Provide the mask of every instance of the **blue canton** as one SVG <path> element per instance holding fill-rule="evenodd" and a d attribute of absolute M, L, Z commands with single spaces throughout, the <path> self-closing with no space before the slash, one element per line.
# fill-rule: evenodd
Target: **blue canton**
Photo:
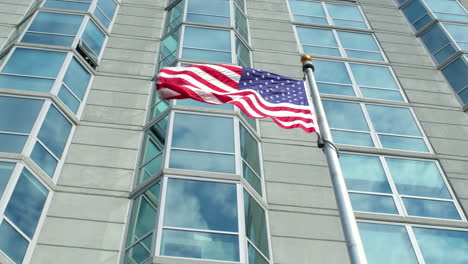
<path fill-rule="evenodd" d="M 308 105 L 308 102 L 303 81 L 293 79 L 279 75 L 258 70 L 250 68 L 244 68 L 239 83 L 238 90 L 250 89 L 255 91 L 268 102 L 273 103 L 288 103 L 298 105 Z"/>

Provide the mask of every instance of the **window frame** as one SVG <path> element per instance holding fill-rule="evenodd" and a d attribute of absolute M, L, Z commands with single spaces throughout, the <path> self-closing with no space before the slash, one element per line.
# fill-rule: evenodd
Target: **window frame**
<path fill-rule="evenodd" d="M 386 179 L 392 193 L 384 193 L 368 191 L 359 191 L 348 188 L 348 192 L 349 194 L 353 193 L 379 196 L 392 197 L 394 203 L 398 213 L 397 215 L 405 217 L 414 217 L 432 220 L 434 219 L 446 221 L 462 222 L 466 222 L 467 219 L 458 200 L 455 195 L 441 166 L 438 160 L 431 160 L 419 158 L 411 158 L 399 156 L 382 155 L 363 153 L 349 152 L 347 151 L 342 153 L 357 156 L 375 157 L 378 158 Z M 451 199 L 418 196 L 401 194 L 398 191 L 396 183 L 391 174 L 390 169 L 385 158 L 416 161 L 432 162 L 435 165 L 448 192 L 451 197 Z M 460 218 L 460 220 L 446 218 L 442 218 L 422 216 L 409 215 L 402 198 L 408 198 L 424 200 L 439 201 L 452 202 Z M 378 215 L 390 215 L 395 216 L 395 214 L 353 210 L 354 212 Z"/>
<path fill-rule="evenodd" d="M 371 28 L 367 18 L 364 13 L 360 5 L 357 5 L 357 1 L 349 0 L 346 2 L 342 1 L 330 2 L 332 1 L 325 2 L 314 0 L 286 0 L 291 24 L 299 24 L 319 26 L 327 26 L 339 28 L 347 28 L 356 30 L 362 30 L 366 31 L 371 30 Z M 292 1 L 296 1 L 309 2 L 320 3 L 325 14 L 325 18 L 328 24 L 312 23 L 298 21 L 295 21 L 290 2 Z M 362 28 L 349 26 L 340 26 L 335 24 L 333 19 L 329 13 L 328 9 L 327 4 L 334 4 L 339 5 L 352 6 L 356 7 L 359 12 L 363 18 L 366 28 Z"/>
<path fill-rule="evenodd" d="M 31 169 L 21 161 L 17 161 L 0 158 L 0 162 L 6 162 L 15 164 L 9 180 L 3 193 L 3 194 L 0 198 L 0 225 L 4 221 L 10 225 L 20 236 L 28 242 L 28 246 L 24 255 L 22 263 L 29 263 L 32 257 L 34 249 L 37 243 L 41 229 L 45 221 L 46 217 L 46 213 L 51 203 L 54 190 L 50 186 L 34 173 L 34 170 Z M 38 219 L 36 227 L 33 236 L 30 238 L 25 234 L 14 224 L 12 220 L 7 219 L 5 215 L 5 211 L 6 209 L 23 170 L 27 170 L 35 180 L 37 180 L 48 192 L 44 204 L 42 211 Z M 16 263 L 8 257 L 5 253 L 0 251 L 0 255 L 4 256 L 13 263 Z"/>
<path fill-rule="evenodd" d="M 332 28 L 324 27 L 300 25 L 301 24 L 293 24 L 294 33 L 297 41 L 298 49 L 301 54 L 305 54 L 298 30 L 297 29 L 298 27 L 331 31 L 337 44 L 337 49 L 341 56 L 328 55 L 320 54 L 314 54 L 313 53 L 314 57 L 335 60 L 338 58 L 345 59 L 367 63 L 387 63 L 389 62 L 381 46 L 373 32 L 365 31 L 361 31 L 353 29 L 351 30 L 344 30 Z M 380 54 L 384 60 L 371 60 L 360 58 L 354 58 L 348 57 L 348 55 L 338 35 L 338 31 L 343 32 L 359 34 L 370 35 L 373 39 L 375 44 L 378 48 L 380 52 L 376 52 L 364 50 L 356 50 L 363 52 Z M 312 45 L 312 46 L 323 47 L 327 46 Z M 350 49 L 355 50 L 357 49 Z"/>
<path fill-rule="evenodd" d="M 417 153 L 425 153 L 434 154 L 433 149 L 421 125 L 414 112 L 413 108 L 405 106 L 385 104 L 379 103 L 351 101 L 347 101 L 342 99 L 328 99 L 324 98 L 323 100 L 343 103 L 358 104 L 365 119 L 365 121 L 370 131 L 364 131 L 348 129 L 336 128 L 330 127 L 330 131 L 343 131 L 359 133 L 367 133 L 371 136 L 374 146 L 372 147 L 367 146 L 357 145 L 338 143 L 337 144 L 345 146 L 361 147 L 368 148 L 385 149 L 397 151 L 401 151 Z M 387 107 L 408 109 L 418 129 L 422 136 L 421 137 L 415 136 L 403 135 L 380 132 L 377 132 L 371 119 L 368 111 L 365 105 L 371 105 Z M 395 136 L 403 138 L 417 138 L 423 140 L 428 150 L 427 152 L 389 148 L 384 148 L 378 135 L 386 135 Z"/>
<path fill-rule="evenodd" d="M 57 50 L 51 48 L 47 48 L 18 46 L 13 46 L 9 51 L 0 63 L 0 75 L 17 76 L 22 76 L 40 79 L 44 79 L 53 80 L 53 84 L 49 92 L 33 92 L 36 93 L 41 93 L 50 94 L 56 97 L 61 102 L 62 102 L 66 109 L 73 113 L 78 119 L 82 116 L 85 105 L 93 83 L 95 76 L 93 72 L 88 64 L 83 62 L 81 57 L 76 55 L 74 52 L 67 51 Z M 65 53 L 65 58 L 56 77 L 49 77 L 26 75 L 19 74 L 1 73 L 7 64 L 14 53 L 18 49 L 22 49 L 57 52 L 57 53 Z M 64 83 L 64 78 L 71 63 L 74 58 L 84 69 L 90 76 L 86 90 L 84 94 L 83 99 L 79 99 L 77 95 Z M 72 93 L 73 97 L 79 101 L 80 105 L 75 114 L 58 96 L 62 85 L 66 86 L 67 90 Z M 25 90 L 20 90 L 4 88 L 13 91 L 23 91 Z M 57 107 L 61 109 L 64 107 Z"/>

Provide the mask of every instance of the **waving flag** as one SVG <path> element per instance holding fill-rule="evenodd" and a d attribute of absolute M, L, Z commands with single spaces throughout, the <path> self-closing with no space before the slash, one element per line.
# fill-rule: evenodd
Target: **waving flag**
<path fill-rule="evenodd" d="M 236 105 L 248 116 L 252 118 L 261 118 L 270 117 L 281 127 L 290 129 L 299 127 L 308 132 L 316 132 L 315 117 L 308 102 L 303 80 L 297 80 L 271 73 L 254 69 L 228 65 L 190 65 L 192 66 L 163 68 L 158 75 L 157 89 L 162 99 L 181 99 L 190 98 L 211 104 L 219 104 L 230 103 Z"/>

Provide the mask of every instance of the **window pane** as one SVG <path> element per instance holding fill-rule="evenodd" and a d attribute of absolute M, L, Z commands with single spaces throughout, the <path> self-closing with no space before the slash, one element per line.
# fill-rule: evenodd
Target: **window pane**
<path fill-rule="evenodd" d="M 27 140 L 28 136 L 9 134 L 4 133 L 0 133 L 0 152 L 15 153 L 21 153 L 25 144 Z"/>
<path fill-rule="evenodd" d="M 31 130 L 35 122 L 44 101 L 40 100 L 30 99 L 14 97 L 6 97 L 0 96 L 0 131 L 23 133 L 29 133 Z"/>
<path fill-rule="evenodd" d="M 247 181 L 255 190 L 260 196 L 262 196 L 262 192 L 261 179 L 245 164 L 245 162 L 242 163 L 243 169 L 243 176 Z"/>
<path fill-rule="evenodd" d="M 358 64 L 351 63 L 350 66 L 356 81 L 359 86 L 376 87 L 392 89 L 398 90 L 399 89 L 393 76 L 389 68 L 385 67 L 372 65 Z"/>
<path fill-rule="evenodd" d="M 364 223 L 360 222 L 358 225 L 365 251 L 366 256 L 369 264 L 379 264 L 383 263 L 388 264 L 418 264 L 413 248 L 405 228 L 404 226 L 386 225 L 382 224 Z M 388 249 L 391 244 L 391 250 Z"/>
<path fill-rule="evenodd" d="M 169 167 L 174 168 L 193 170 L 208 171 L 224 173 L 235 173 L 235 159 L 234 155 L 228 154 L 219 154 L 200 152 L 187 151 L 177 150 L 172 150 L 170 160 Z"/>
<path fill-rule="evenodd" d="M 109 20 L 112 20 L 117 6 L 116 2 L 112 0 L 98 0 L 97 5 L 99 8 Z"/>
<path fill-rule="evenodd" d="M 14 169 L 16 164 L 14 163 L 0 162 L 0 200 L 2 197 L 2 195 L 8 183 L 12 173 Z"/>
<path fill-rule="evenodd" d="M 31 154 L 31 158 L 48 176 L 53 177 L 58 161 L 38 142 L 36 142 L 36 143 Z"/>
<path fill-rule="evenodd" d="M 388 90 L 369 88 L 364 88 L 360 87 L 361 91 L 363 97 L 387 100 L 400 101 L 404 101 L 402 96 L 400 92 L 398 91 L 392 90 Z"/>
<path fill-rule="evenodd" d="M 67 46 L 71 46 L 84 17 L 79 15 L 74 15 L 57 13 L 39 12 L 23 38 L 21 42 L 26 42 L 43 44 Z"/>
<path fill-rule="evenodd" d="M 237 37 L 236 40 L 236 51 L 238 62 L 237 64 L 242 67 L 251 67 L 250 58 L 250 51 Z"/>
<path fill-rule="evenodd" d="M 451 195 L 450 195 L 439 171 L 435 163 L 428 161 L 415 160 L 392 158 L 385 158 L 399 193 L 405 195 L 451 199 Z"/>
<path fill-rule="evenodd" d="M 319 45 L 319 48 L 325 47 L 326 49 L 317 49 L 311 50 L 312 53 L 325 55 L 340 56 L 338 49 L 338 45 L 332 32 L 332 30 L 312 28 L 307 28 L 297 27 L 297 31 L 301 42 L 303 46 L 304 52 L 308 52 L 306 49 L 305 45 L 313 46 L 312 49 Z"/>
<path fill-rule="evenodd" d="M 89 81 L 90 81 L 91 75 L 75 58 L 73 58 L 68 68 L 63 81 L 66 84 L 68 88 L 72 90 L 75 95 L 81 100 L 83 99 L 87 89 Z"/>
<path fill-rule="evenodd" d="M 176 104 L 179 105 L 204 108 L 218 109 L 233 110 L 233 105 L 231 104 L 227 104 L 215 105 L 202 102 L 192 99 L 184 99 L 180 100 L 177 100 Z"/>
<path fill-rule="evenodd" d="M 373 124 L 376 131 L 382 133 L 387 133 L 404 135 L 417 136 L 422 136 L 422 135 L 409 109 L 405 108 L 383 106 L 381 105 L 366 105 L 371 119 Z"/>
<path fill-rule="evenodd" d="M 251 264 L 269 264 L 269 262 L 262 257 L 257 251 L 249 242 L 248 244 L 248 263 Z"/>
<path fill-rule="evenodd" d="M 462 50 L 468 50 L 468 33 L 467 35 L 468 30 L 468 26 L 464 25 L 456 24 L 449 24 L 445 23 L 443 24 L 452 37 L 453 37 L 458 44 Z"/>
<path fill-rule="evenodd" d="M 344 131 L 332 130 L 332 136 L 335 142 L 336 143 L 341 144 L 356 145 L 363 146 L 374 147 L 374 144 L 372 138 L 369 133 L 363 133 Z"/>
<path fill-rule="evenodd" d="M 463 264 L 468 263 L 468 232 L 457 231 L 414 227 L 413 229 L 426 264 Z"/>
<path fill-rule="evenodd" d="M 234 153 L 234 144 L 233 140 L 234 136 L 233 122 L 232 118 L 184 114 L 177 113 L 175 117 L 174 124 L 172 147 L 193 149 L 225 152 Z"/>
<path fill-rule="evenodd" d="M 213 0 L 208 4 L 203 0 L 188 0 L 187 21 L 191 22 L 211 24 L 226 25 L 230 25 L 230 6 L 229 1 L 225 0 Z"/>
<path fill-rule="evenodd" d="M 294 0 L 290 0 L 289 2 L 291 10 L 294 16 L 294 20 L 298 22 L 311 23 L 324 24 L 328 24 L 324 10 L 321 3 L 317 2 L 299 1 Z"/>
<path fill-rule="evenodd" d="M 181 24 L 183 15 L 183 10 L 185 2 L 184 1 L 180 1 L 179 3 L 168 11 L 166 15 L 165 29 L 164 34 L 166 34 Z"/>
<path fill-rule="evenodd" d="M 6 75 L 0 74 L 0 88 L 19 90 L 33 91 L 40 92 L 49 92 L 53 85 L 55 80 L 49 79 L 45 79 L 29 77 L 16 76 L 10 75 Z"/>
<path fill-rule="evenodd" d="M 259 155 L 259 152 L 258 143 L 254 137 L 241 125 L 240 126 L 240 135 L 241 155 L 242 157 L 258 175 L 261 175 Z"/>
<path fill-rule="evenodd" d="M 38 137 L 46 146 L 53 154 L 59 158 L 62 156 L 63 150 L 68 139 L 72 126 L 72 124 L 54 107 L 56 106 L 51 106 L 47 114 L 44 122 L 39 132 Z"/>
<path fill-rule="evenodd" d="M 138 197 L 133 203 L 131 217 L 128 229 L 127 239 L 126 246 L 128 246 L 142 238 L 150 232 L 154 230 L 156 222 L 157 210 L 159 199 L 160 187 L 160 183 L 158 182 L 148 190 Z M 151 235 L 149 243 L 151 247 Z"/>
<path fill-rule="evenodd" d="M 87 11 L 89 8 L 91 0 L 87 0 L 83 1 L 83 0 L 78 1 L 74 1 L 54 0 L 47 0 L 45 4 L 44 3 L 44 7 L 50 8 L 63 9 L 73 10 L 82 11 Z M 85 3 L 88 2 L 90 3 Z"/>
<path fill-rule="evenodd" d="M 335 101 L 323 100 L 323 104 L 330 127 L 335 128 L 347 129 L 365 131 L 369 131 L 365 118 L 360 105 L 356 103 L 351 103 Z"/>
<path fill-rule="evenodd" d="M 414 27 L 417 30 L 421 29 L 432 21 L 432 19 L 428 13 L 426 9 L 421 3 L 419 0 L 413 0 L 407 5 L 402 9 L 404 14 L 405 14 L 409 21 Z"/>
<path fill-rule="evenodd" d="M 267 257 L 269 257 L 269 252 L 268 237 L 266 223 L 266 217 L 264 209 L 244 190 L 244 204 L 246 231 L 247 236 L 260 251 Z"/>
<path fill-rule="evenodd" d="M 421 39 L 424 43 L 429 51 L 434 57 L 439 64 L 456 52 L 445 33 L 439 24 L 436 24 L 429 30 L 422 35 L 421 34 Z"/>
<path fill-rule="evenodd" d="M 447 20 L 459 21 L 464 22 L 468 22 L 468 15 L 460 5 L 457 1 L 449 0 L 424 0 L 429 7 L 434 13 L 437 18 Z"/>
<path fill-rule="evenodd" d="M 211 233 L 195 232 L 190 231 L 168 230 L 163 230 L 161 246 L 161 255 L 192 258 L 217 260 L 232 261 L 239 261 L 239 240 L 237 235 L 231 235 Z"/>
<path fill-rule="evenodd" d="M 397 136 L 385 135 L 380 135 L 378 136 L 381 142 L 383 148 L 396 149 L 412 151 L 425 152 L 429 152 L 429 151 L 423 139 L 419 138 L 414 138 Z"/>
<path fill-rule="evenodd" d="M 58 97 L 72 112 L 76 114 L 79 108 L 81 103 L 64 85 L 62 85 L 58 93 Z"/>
<path fill-rule="evenodd" d="M 99 8 L 96 8 L 93 14 L 95 15 L 98 20 L 104 27 L 108 29 L 109 25 L 110 27 L 110 22 L 106 16 L 104 14 Z"/>
<path fill-rule="evenodd" d="M 12 55 L 6 64 L 2 71 L 2 72 L 6 73 L 10 73 L 24 75 L 28 75 L 44 77 L 55 78 L 57 75 L 65 59 L 66 53 L 60 52 L 41 50 L 17 48 Z"/>
<path fill-rule="evenodd" d="M 403 201 L 405 205 L 408 215 L 428 217 L 441 218 L 452 219 L 457 220 L 461 220 L 461 219 L 453 202 L 441 201 L 429 200 L 425 199 L 403 198 Z"/>
<path fill-rule="evenodd" d="M 48 194 L 48 190 L 39 183 L 27 170 L 23 169 L 23 170 L 15 187 L 4 214 L 30 238 L 32 238 Z"/>
<path fill-rule="evenodd" d="M 371 34 L 367 34 L 351 32 L 343 31 L 337 31 L 340 40 L 343 47 L 346 51 L 348 57 L 353 58 L 358 58 L 370 60 L 384 61 L 384 60 L 376 41 Z"/>
<path fill-rule="evenodd" d="M 332 4 L 326 4 L 329 15 L 332 17 L 334 25 L 341 26 L 355 27 L 362 28 L 367 28 L 367 26 L 364 21 L 365 21 L 362 15 L 357 6 L 346 5 Z"/>
<path fill-rule="evenodd" d="M 244 39 L 244 40 L 248 41 L 248 28 L 247 19 L 243 13 L 238 9 L 240 8 L 235 7 L 235 22 L 236 28 L 237 30 Z"/>
<path fill-rule="evenodd" d="M 453 62 L 449 64 L 449 65 L 442 69 L 442 74 L 443 73 L 455 92 L 459 92 L 466 87 L 467 87 L 468 81 L 468 67 L 467 63 L 463 60 L 463 57 L 460 57 Z M 463 102 L 468 103 L 468 100 Z"/>
<path fill-rule="evenodd" d="M 386 176 L 380 160 L 377 156 L 358 155 L 346 154 L 340 154 L 340 164 L 341 164 L 347 187 L 349 190 L 362 191 L 386 193 L 392 193 Z"/>
<path fill-rule="evenodd" d="M 182 57 L 190 59 L 209 60 L 223 62 L 231 62 L 231 53 L 230 32 L 225 30 L 220 30 L 192 27 L 185 27 L 185 32 L 184 49 Z"/>
<path fill-rule="evenodd" d="M 82 39 L 85 43 L 92 51 L 96 56 L 99 56 L 106 36 L 105 35 L 92 21 L 89 21 L 87 25 L 83 34 Z"/>
<path fill-rule="evenodd" d="M 393 199 L 392 196 L 371 195 L 367 194 L 349 193 L 352 204 L 353 210 L 355 211 L 372 212 L 379 213 L 394 214 L 398 214 L 398 212 Z"/>
<path fill-rule="evenodd" d="M 0 250 L 4 252 L 4 253 L 16 263 L 22 263 L 24 256 L 28 246 L 28 241 L 24 238 L 16 231 L 5 221 L 2 221 L 0 225 Z"/>
<path fill-rule="evenodd" d="M 168 182 L 164 220 L 164 226 L 171 227 L 189 228 L 216 231 L 238 232 L 237 196 L 235 184 L 217 183 L 213 182 L 186 180 L 170 178 Z"/>
<path fill-rule="evenodd" d="M 126 251 L 125 256 L 124 264 L 141 264 L 150 257 L 151 249 L 151 239 L 152 239 L 151 235 L 144 239 L 139 243 L 136 244 L 130 248 Z"/>
<path fill-rule="evenodd" d="M 314 74 L 315 72 L 316 82 L 329 82 L 336 83 L 352 85 L 351 80 L 347 71 L 345 64 L 342 62 L 333 61 L 319 60 L 314 60 L 314 64 L 316 68 Z"/>

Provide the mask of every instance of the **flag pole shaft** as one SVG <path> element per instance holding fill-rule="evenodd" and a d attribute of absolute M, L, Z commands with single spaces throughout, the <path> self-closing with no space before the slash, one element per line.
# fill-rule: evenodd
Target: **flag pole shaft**
<path fill-rule="evenodd" d="M 357 224 L 354 215 L 350 200 L 345 183 L 338 157 L 338 153 L 333 143 L 329 126 L 325 114 L 313 72 L 314 68 L 310 55 L 304 55 L 301 59 L 303 65 L 303 69 L 307 77 L 309 89 L 311 94 L 312 100 L 316 115 L 317 123 L 324 146 L 323 150 L 325 154 L 334 191 L 341 222 L 345 238 L 349 256 L 352 264 L 367 264 L 367 263 Z"/>

